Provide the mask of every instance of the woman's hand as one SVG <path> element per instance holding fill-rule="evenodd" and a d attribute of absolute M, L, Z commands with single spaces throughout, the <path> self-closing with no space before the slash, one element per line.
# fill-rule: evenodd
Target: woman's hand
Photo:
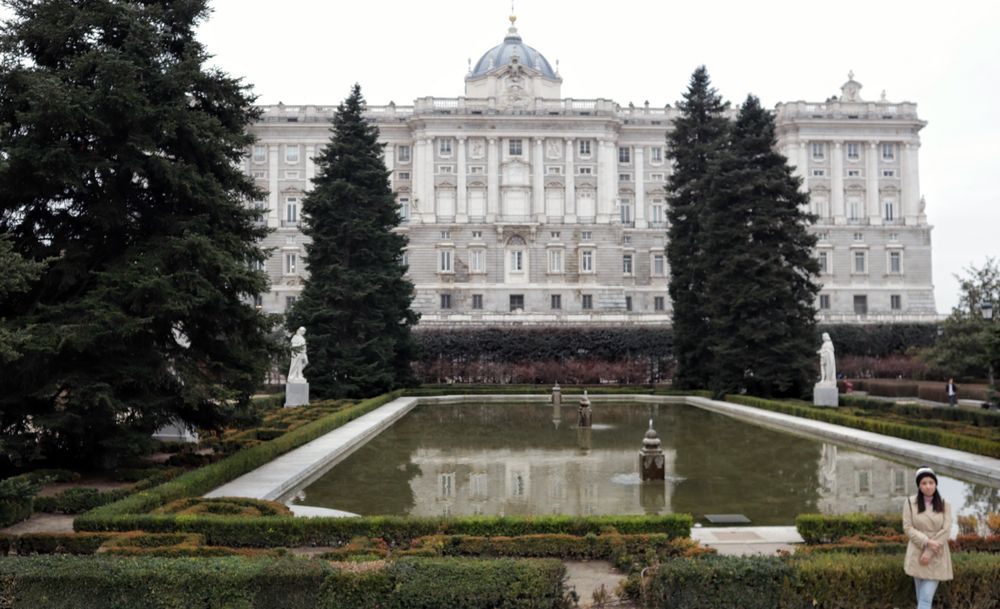
<path fill-rule="evenodd" d="M 941 552 L 942 548 L 942 544 L 935 540 L 929 540 L 927 544 L 925 549 L 928 549 L 932 551 L 936 554 Z"/>
<path fill-rule="evenodd" d="M 929 549 L 925 549 L 921 554 L 919 558 L 919 563 L 923 566 L 927 566 L 931 561 L 932 554 Z"/>

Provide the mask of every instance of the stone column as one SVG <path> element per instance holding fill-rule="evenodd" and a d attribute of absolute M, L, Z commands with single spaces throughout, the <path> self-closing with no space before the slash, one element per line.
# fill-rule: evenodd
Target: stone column
<path fill-rule="evenodd" d="M 878 151 L 879 141 L 869 141 L 868 144 L 866 159 L 866 205 L 869 225 L 880 225 L 883 223 L 879 198 Z"/>
<path fill-rule="evenodd" d="M 394 191 L 396 187 L 395 162 L 396 149 L 395 145 L 390 143 L 385 146 L 383 150 L 384 162 L 389 173 L 390 179 L 390 188 Z"/>
<path fill-rule="evenodd" d="M 902 190 L 901 203 L 901 213 L 905 219 L 905 225 L 917 225 L 921 214 L 919 209 L 920 201 L 919 176 L 919 162 L 918 158 L 919 143 L 908 142 L 901 145 L 901 186 Z"/>
<path fill-rule="evenodd" d="M 456 202 L 457 210 L 456 220 L 459 224 L 468 222 L 467 178 L 466 145 L 467 138 L 463 136 L 456 137 L 457 154 L 457 200 Z"/>
<path fill-rule="evenodd" d="M 437 223 L 436 210 L 435 169 L 435 139 L 432 137 L 426 137 L 424 147 L 425 150 L 423 171 L 425 178 L 423 182 L 424 198 L 428 201 L 427 212 L 430 217 L 425 219 L 425 222 Z"/>
<path fill-rule="evenodd" d="M 843 142 L 839 140 L 833 142 L 831 149 L 832 160 L 831 167 L 831 204 L 834 216 L 834 223 L 838 225 L 843 225 L 847 223 L 844 192 Z"/>
<path fill-rule="evenodd" d="M 544 138 L 533 138 L 534 144 L 532 154 L 532 216 L 535 221 L 543 224 L 545 220 L 544 181 L 543 148 Z"/>
<path fill-rule="evenodd" d="M 575 140 L 572 138 L 565 138 L 565 158 L 564 181 L 565 187 L 564 194 L 565 198 L 564 205 L 564 223 L 576 223 L 575 180 L 575 166 L 574 162 L 575 148 Z"/>
<path fill-rule="evenodd" d="M 613 141 L 601 137 L 598 141 L 598 168 L 596 212 L 596 224 L 610 224 L 614 211 L 614 203 L 617 197 L 617 191 L 615 187 L 617 164 Z"/>
<path fill-rule="evenodd" d="M 486 222 L 489 223 L 495 222 L 499 213 L 499 174 L 500 168 L 498 151 L 498 141 L 496 137 L 488 138 L 487 155 L 487 213 Z"/>
<path fill-rule="evenodd" d="M 268 184 L 269 192 L 268 201 L 269 211 L 268 209 L 267 223 L 270 228 L 279 227 L 282 216 L 279 207 L 279 188 L 278 184 L 279 146 L 275 144 L 268 145 Z"/>
<path fill-rule="evenodd" d="M 308 192 L 312 190 L 312 181 L 315 176 L 315 163 L 313 159 L 316 153 L 316 146 L 311 144 L 305 146 L 305 162 L 306 166 L 305 171 L 305 175 L 306 183 L 304 191 Z"/>
<path fill-rule="evenodd" d="M 424 212 L 427 208 L 427 202 L 424 201 L 423 196 L 422 185 L 425 178 L 422 171 L 423 151 L 423 141 L 421 137 L 414 136 L 412 147 L 410 162 L 411 183 L 413 206 L 416 211 L 411 214 L 411 223 L 416 222 L 423 222 L 423 216 Z"/>
<path fill-rule="evenodd" d="M 647 224 L 646 217 L 644 152 L 645 148 L 641 145 L 634 146 L 634 156 L 635 170 L 634 174 L 635 184 L 635 224 L 636 228 L 646 228 Z"/>
<path fill-rule="evenodd" d="M 800 141 L 798 151 L 797 170 L 799 174 L 803 179 L 800 188 L 801 192 L 808 192 L 809 190 L 808 184 L 809 176 L 809 141 L 804 139 Z"/>

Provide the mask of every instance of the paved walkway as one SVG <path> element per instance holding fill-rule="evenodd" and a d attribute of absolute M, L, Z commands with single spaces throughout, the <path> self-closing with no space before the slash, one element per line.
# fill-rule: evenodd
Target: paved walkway
<path fill-rule="evenodd" d="M 305 484 L 311 477 L 319 474 L 348 456 L 355 450 L 414 408 L 419 400 L 415 398 L 398 398 L 282 456 L 207 493 L 205 497 L 244 497 L 269 500 L 276 500 L 301 484 Z"/>
<path fill-rule="evenodd" d="M 6 528 L 0 529 L 0 533 L 15 535 L 19 535 L 31 533 L 72 533 L 75 516 L 70 515 L 39 513 L 34 513 L 32 516 L 25 520 Z"/>

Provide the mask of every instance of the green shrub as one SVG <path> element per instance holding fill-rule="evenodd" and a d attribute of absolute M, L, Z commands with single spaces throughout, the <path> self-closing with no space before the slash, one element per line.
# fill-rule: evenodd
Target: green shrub
<path fill-rule="evenodd" d="M 193 497 L 174 501 L 153 511 L 153 514 L 197 515 L 202 514 L 254 517 L 267 516 L 291 516 L 292 512 L 288 507 L 280 502 L 238 497 L 222 497 L 214 498 Z"/>
<path fill-rule="evenodd" d="M 432 518 L 389 516 L 334 518 L 195 516 L 137 514 L 95 518 L 87 515 L 76 520 L 77 530 L 170 532 L 181 531 L 203 534 L 210 545 L 241 547 L 265 547 L 313 545 L 324 546 L 338 546 L 346 544 L 356 537 L 381 538 L 393 546 L 407 545 L 416 538 L 439 534 L 493 537 L 539 534 L 565 534 L 576 535 L 597 534 L 610 529 L 625 533 L 661 533 L 673 537 L 689 537 L 692 520 L 691 515 L 675 514 L 656 516 L 603 516 L 583 517 L 567 516 L 503 517 L 491 516 L 448 518 Z"/>
<path fill-rule="evenodd" d="M 2 533 L 0 533 L 0 557 L 5 556 L 12 551 L 16 542 L 17 538 L 16 536 Z"/>
<path fill-rule="evenodd" d="M 894 515 L 860 514 L 829 515 L 821 514 L 802 514 L 796 517 L 796 528 L 799 534 L 807 544 L 830 544 L 845 538 L 863 535 L 885 535 L 902 534 L 902 516 Z"/>
<path fill-rule="evenodd" d="M 555 557 L 567 560 L 610 560 L 620 554 L 633 555 L 650 551 L 660 558 L 681 556 L 690 553 L 698 554 L 705 550 L 698 543 L 686 538 L 676 538 L 663 534 L 640 534 L 624 535 L 611 533 L 599 535 L 590 534 L 582 536 L 562 534 L 550 534 L 515 536 L 482 537 L 463 535 L 442 535 L 420 538 L 413 541 L 413 551 L 424 553 L 427 549 L 444 556 L 511 557 Z"/>
<path fill-rule="evenodd" d="M 121 535 L 113 533 L 28 533 L 18 537 L 14 543 L 14 547 L 19 555 L 48 554 L 75 554 L 80 555 L 93 554 L 107 541 Z"/>
<path fill-rule="evenodd" d="M 831 409 L 745 396 L 726 396 L 727 401 L 747 406 L 754 407 L 799 417 L 831 423 L 843 426 L 964 451 L 981 455 L 1000 458 L 1000 442 L 943 431 L 932 427 L 923 427 L 874 418 L 856 416 L 837 412 Z"/>
<path fill-rule="evenodd" d="M 33 508 L 33 498 L 40 488 L 40 480 L 33 478 L 29 475 L 23 475 L 0 480 L 0 528 L 9 526 L 26 519 L 31 515 Z"/>
<path fill-rule="evenodd" d="M 699 559 L 682 559 L 665 562 L 653 572 L 643 592 L 643 606 L 654 608 L 716 609 L 736 607 L 743 609 L 773 609 L 784 606 L 788 592 L 785 587 L 794 573 L 789 561 L 772 557 L 757 557 L 750 559 L 739 557 L 718 556 Z"/>
<path fill-rule="evenodd" d="M 131 494 L 132 490 L 128 488 L 114 489 L 106 491 L 101 491 L 95 488 L 79 487 L 81 488 L 70 488 L 60 492 L 53 496 L 39 496 L 35 498 L 34 505 L 35 511 L 49 513 L 80 514 L 95 508 L 124 498 Z"/>

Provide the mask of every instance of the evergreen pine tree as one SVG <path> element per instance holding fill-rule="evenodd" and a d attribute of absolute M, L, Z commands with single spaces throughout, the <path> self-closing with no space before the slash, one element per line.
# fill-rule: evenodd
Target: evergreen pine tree
<path fill-rule="evenodd" d="M 0 228 L 24 259 L 49 262 L 26 291 L 0 301 L 0 316 L 29 336 L 20 343 L 21 356 L 0 370 L 0 435 L 7 460 L 43 457 L 76 465 L 109 464 L 117 454 L 142 450 L 154 429 L 171 419 L 207 426 L 221 425 L 236 405 L 245 404 L 262 376 L 271 346 L 266 337 L 268 322 L 247 302 L 267 288 L 266 277 L 250 268 L 265 256 L 256 244 L 266 233 L 242 202 L 260 195 L 239 167 L 252 140 L 245 129 L 258 115 L 244 84 L 204 65 L 208 57 L 194 30 L 207 13 L 206 1 L 68 0 L 7 0 L 12 16 L 0 36 Z"/>
<path fill-rule="evenodd" d="M 718 156 L 727 136 L 729 123 L 724 114 L 727 106 L 712 86 L 705 66 L 699 66 L 693 74 L 683 101 L 677 104 L 682 113 L 673 123 L 673 130 L 667 135 L 668 156 L 675 164 L 668 183 L 668 218 L 669 222 L 667 256 L 671 272 L 669 288 L 673 311 L 674 352 L 678 364 L 673 384 L 682 388 L 704 388 L 708 385 L 711 354 L 705 342 L 709 321 L 706 314 L 707 278 L 712 270 L 703 242 L 703 215 L 712 164 Z"/>
<path fill-rule="evenodd" d="M 809 196 L 799 189 L 800 179 L 793 175 L 785 157 L 776 151 L 775 123 L 772 116 L 753 95 L 747 97 L 731 130 L 730 141 L 723 154 L 713 163 L 705 204 L 702 242 L 712 269 L 707 278 L 704 306 L 710 323 L 703 342 L 711 349 L 709 387 L 719 395 L 743 390 L 759 396 L 786 395 L 804 396 L 815 377 L 815 299 L 818 289 L 812 278 L 820 271 L 812 252 L 816 241 L 806 228 L 815 218 L 805 211 Z"/>
<path fill-rule="evenodd" d="M 309 275 L 302 293 L 288 317 L 289 331 L 303 325 L 307 331 L 309 363 L 304 372 L 315 395 L 326 398 L 370 396 L 414 382 L 410 366 L 416 347 L 410 332 L 418 317 L 410 308 L 414 286 L 404 277 L 406 267 L 400 262 L 407 239 L 393 230 L 400 222 L 397 203 L 389 185 L 389 173 L 383 161 L 383 145 L 378 143 L 378 128 L 364 120 L 364 102 L 359 85 L 354 86 L 349 97 L 339 105 L 333 121 L 331 140 L 316 158 L 317 175 L 313 181 L 313 189 L 303 200 L 304 233 L 312 239 L 306 247 Z"/>

